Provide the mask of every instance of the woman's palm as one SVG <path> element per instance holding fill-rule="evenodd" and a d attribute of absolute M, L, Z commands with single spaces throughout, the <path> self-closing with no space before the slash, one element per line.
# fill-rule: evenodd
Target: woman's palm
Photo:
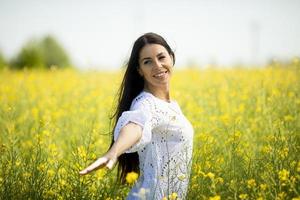
<path fill-rule="evenodd" d="M 113 156 L 108 153 L 103 156 L 99 158 L 93 163 L 83 170 L 79 172 L 80 175 L 84 175 L 89 173 L 100 168 L 107 167 L 108 169 L 112 169 L 115 164 L 117 159 L 116 156 Z"/>

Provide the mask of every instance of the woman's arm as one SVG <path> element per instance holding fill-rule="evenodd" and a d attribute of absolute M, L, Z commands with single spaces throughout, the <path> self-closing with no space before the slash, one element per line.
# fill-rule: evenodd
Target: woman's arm
<path fill-rule="evenodd" d="M 112 147 L 108 150 L 106 154 L 98 159 L 93 163 L 89 166 L 83 170 L 79 172 L 80 175 L 84 175 L 89 173 L 97 169 L 102 168 L 106 166 L 107 168 L 112 169 L 112 168 L 116 162 L 118 157 L 122 154 L 128 149 L 139 141 L 142 135 L 142 127 L 135 123 L 131 122 L 126 125 L 120 130 L 120 133 L 117 139 L 114 143 Z"/>

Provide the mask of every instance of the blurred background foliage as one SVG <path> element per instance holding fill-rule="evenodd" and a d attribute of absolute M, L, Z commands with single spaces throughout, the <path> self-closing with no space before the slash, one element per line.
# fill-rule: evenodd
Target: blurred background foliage
<path fill-rule="evenodd" d="M 53 67 L 58 68 L 71 68 L 71 61 L 69 55 L 63 47 L 56 38 L 50 35 L 47 35 L 41 38 L 32 38 L 27 41 L 23 46 L 19 52 L 10 60 L 6 59 L 4 55 L 0 51 L 0 69 L 3 69 L 5 67 L 12 69 L 37 68 L 49 68 Z"/>
<path fill-rule="evenodd" d="M 4 68 L 5 65 L 6 67 L 6 62 L 4 56 L 0 50 L 0 71 L 3 67 Z"/>

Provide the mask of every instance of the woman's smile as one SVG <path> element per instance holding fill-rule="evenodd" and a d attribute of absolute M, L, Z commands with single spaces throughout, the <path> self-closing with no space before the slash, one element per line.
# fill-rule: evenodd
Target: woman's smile
<path fill-rule="evenodd" d="M 163 79 L 166 78 L 167 74 L 168 76 L 168 71 L 166 71 L 168 70 L 157 73 L 154 75 L 152 76 L 159 79 Z"/>

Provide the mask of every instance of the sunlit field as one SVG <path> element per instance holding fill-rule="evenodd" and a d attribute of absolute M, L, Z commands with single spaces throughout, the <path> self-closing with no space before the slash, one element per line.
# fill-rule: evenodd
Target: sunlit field
<path fill-rule="evenodd" d="M 183 112 L 193 125 L 195 130 L 192 174 L 187 199 L 230 199 L 258 199 L 300 199 L 300 62 L 296 59 L 292 64 L 285 66 L 271 66 L 263 68 L 243 69 L 222 69 L 210 68 L 202 70 L 192 68 L 175 71 L 172 80 L 171 95 L 179 104 Z M 0 76 L 0 199 L 124 199 L 136 178 L 135 174 L 128 174 L 126 185 L 116 184 L 116 167 L 113 171 L 99 170 L 85 176 L 79 176 L 79 172 L 107 150 L 111 140 L 110 117 L 114 110 L 117 91 L 120 84 L 123 72 L 81 72 L 73 70 L 56 70 L 16 71 L 2 70 Z M 164 198 L 166 199 L 178 199 L 175 191 Z"/>

